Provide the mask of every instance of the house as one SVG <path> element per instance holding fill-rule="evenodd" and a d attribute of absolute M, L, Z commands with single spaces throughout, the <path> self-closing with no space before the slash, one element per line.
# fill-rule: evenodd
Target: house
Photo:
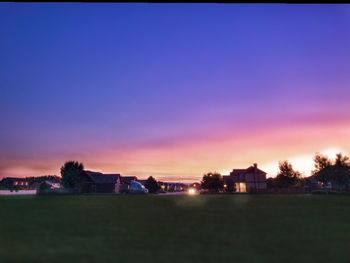
<path fill-rule="evenodd" d="M 37 190 L 31 186 L 29 181 L 25 178 L 5 177 L 7 178 L 3 178 L 0 182 L 0 195 L 35 195 L 37 192 Z"/>
<path fill-rule="evenodd" d="M 7 177 L 5 178 L 3 178 L 0 183 L 2 187 L 6 188 L 7 189 L 27 190 L 31 189 L 30 188 L 30 186 L 28 180 L 25 178 Z"/>
<path fill-rule="evenodd" d="M 105 174 L 98 172 L 89 171 L 85 171 L 84 170 L 82 179 L 81 192 L 84 193 L 118 193 L 120 192 L 121 182 L 121 178 L 120 174 Z"/>
<path fill-rule="evenodd" d="M 223 176 L 225 186 L 227 189 L 231 189 L 235 188 L 237 192 L 243 193 L 247 192 L 250 193 L 255 192 L 259 192 L 267 189 L 266 178 L 267 173 L 259 169 L 258 168 L 256 163 L 252 164 L 254 165 L 244 169 L 233 169 L 229 176 Z"/>

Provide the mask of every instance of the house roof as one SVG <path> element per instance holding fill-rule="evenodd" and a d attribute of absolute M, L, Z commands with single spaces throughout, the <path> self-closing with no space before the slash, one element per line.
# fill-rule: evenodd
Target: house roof
<path fill-rule="evenodd" d="M 233 169 L 231 173 L 230 172 L 230 176 L 234 176 L 245 175 L 243 174 L 254 172 L 254 170 L 255 168 L 257 173 L 265 174 L 267 173 L 261 170 L 256 167 L 252 166 L 251 166 L 245 169 Z"/>
<path fill-rule="evenodd" d="M 246 169 L 233 169 L 231 173 L 230 172 L 230 176 L 234 176 L 237 175 L 235 176 L 240 175 L 246 173 L 246 172 L 248 168 Z"/>
<path fill-rule="evenodd" d="M 250 167 L 246 169 L 246 173 L 249 172 L 253 172 L 254 170 L 255 168 L 257 173 L 265 174 L 266 176 L 267 173 L 263 171 L 256 167 L 252 166 L 250 166 Z"/>
<path fill-rule="evenodd" d="M 87 176 L 95 183 L 99 184 L 103 184 L 116 183 L 118 179 L 119 178 L 121 177 L 120 174 L 105 174 L 98 172 L 88 171 L 84 171 Z"/>

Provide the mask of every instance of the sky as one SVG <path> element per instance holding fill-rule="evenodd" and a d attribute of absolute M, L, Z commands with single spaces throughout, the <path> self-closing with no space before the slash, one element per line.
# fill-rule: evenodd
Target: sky
<path fill-rule="evenodd" d="M 350 150 L 350 48 L 350 5 L 224 4 L 85 4 L 81 3 L 31 4 L 0 3 L 0 177 L 13 176 L 35 176 L 59 173 L 60 167 L 68 160 L 82 161 L 86 169 L 104 172 L 114 172 L 146 178 L 151 175 L 158 179 L 188 181 L 199 180 L 205 172 L 216 171 L 226 175 L 234 168 L 246 168 L 255 163 L 270 176 L 276 176 L 279 161 L 288 160 L 306 177 L 314 167 L 312 159 L 317 151 L 333 158 L 338 151 L 347 155 Z"/>

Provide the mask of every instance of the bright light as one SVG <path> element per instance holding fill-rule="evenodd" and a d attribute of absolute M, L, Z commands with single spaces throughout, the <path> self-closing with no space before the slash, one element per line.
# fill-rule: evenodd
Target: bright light
<path fill-rule="evenodd" d="M 313 159 L 317 151 L 315 150 L 316 151 L 301 154 L 292 156 L 286 156 L 280 160 L 288 160 L 293 166 L 293 168 L 299 171 L 304 175 L 302 176 L 309 176 L 311 172 L 314 168 L 314 163 Z M 270 162 L 261 165 L 261 169 L 267 172 L 268 172 L 267 178 L 268 177 L 274 177 L 278 174 L 279 170 L 278 165 L 278 160 Z M 343 149 L 336 147 L 330 147 L 324 149 L 319 152 L 324 155 L 325 155 L 330 159 L 334 159 L 338 153 L 342 153 L 347 156 L 347 152 Z"/>
<path fill-rule="evenodd" d="M 188 191 L 188 194 L 191 195 L 195 195 L 196 194 L 196 190 L 192 188 L 191 187 Z"/>
<path fill-rule="evenodd" d="M 321 153 L 332 159 L 336 157 L 336 154 L 340 153 L 347 154 L 343 150 L 339 148 L 334 147 L 332 148 L 328 148 L 321 151 Z"/>

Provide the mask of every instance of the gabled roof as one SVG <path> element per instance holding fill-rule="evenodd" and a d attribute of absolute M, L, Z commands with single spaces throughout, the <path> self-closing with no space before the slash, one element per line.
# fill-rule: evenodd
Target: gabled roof
<path fill-rule="evenodd" d="M 119 178 L 121 177 L 120 174 L 105 174 L 98 172 L 88 171 L 84 171 L 87 176 L 95 183 L 99 184 L 103 184 L 116 183 L 118 179 Z"/>
<path fill-rule="evenodd" d="M 230 176 L 242 176 L 248 173 L 254 173 L 255 170 L 255 168 L 257 173 L 265 174 L 266 175 L 267 173 L 261 170 L 256 167 L 252 166 L 249 167 L 245 169 L 233 169 L 231 173 L 230 172 Z"/>
<path fill-rule="evenodd" d="M 261 170 L 256 167 L 256 168 L 253 166 L 251 166 L 247 168 L 245 172 L 246 173 L 250 172 L 254 172 L 254 170 L 255 168 L 257 173 L 267 174 L 267 173 Z"/>

